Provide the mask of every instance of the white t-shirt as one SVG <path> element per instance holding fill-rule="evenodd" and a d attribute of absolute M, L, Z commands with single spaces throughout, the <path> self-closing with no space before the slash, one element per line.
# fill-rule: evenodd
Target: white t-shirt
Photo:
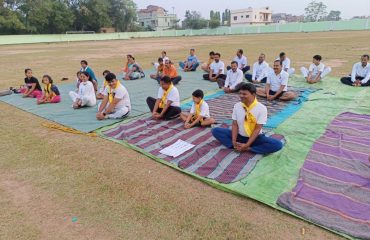
<path fill-rule="evenodd" d="M 200 115 L 205 118 L 210 118 L 209 106 L 204 100 L 202 104 L 200 107 Z M 195 103 L 193 103 L 190 111 L 190 114 L 194 114 L 195 112 Z"/>
<path fill-rule="evenodd" d="M 260 80 L 266 77 L 268 69 L 269 69 L 269 64 L 265 61 L 260 64 L 259 63 L 259 62 L 254 63 L 253 68 L 252 80 Z"/>
<path fill-rule="evenodd" d="M 282 62 L 282 66 L 283 70 L 288 69 L 290 69 L 291 65 L 290 67 L 291 63 L 290 59 L 286 57 L 286 59 Z"/>
<path fill-rule="evenodd" d="M 131 106 L 129 94 L 126 88 L 121 84 L 119 87 L 113 90 L 113 95 L 115 99 L 120 99 L 120 100 L 115 106 L 115 110 L 118 110 L 126 107 L 130 110 L 131 110 Z M 104 90 L 103 96 L 108 96 L 109 91 L 110 87 L 108 85 Z"/>
<path fill-rule="evenodd" d="M 232 120 L 238 121 L 237 122 L 239 131 L 239 135 L 246 137 L 248 137 L 244 128 L 245 115 L 246 113 L 241 102 L 234 104 L 234 107 L 232 115 Z M 267 120 L 267 107 L 262 104 L 258 102 L 256 106 L 251 110 L 251 112 L 257 120 L 257 124 L 262 124 L 262 125 L 266 124 Z M 261 135 L 262 131 L 262 129 L 260 133 Z"/>
<path fill-rule="evenodd" d="M 312 72 L 312 76 L 315 77 L 320 73 L 320 74 L 324 71 L 325 67 L 326 66 L 322 63 L 321 63 L 318 65 L 317 66 L 313 63 L 312 63 L 309 68 L 309 72 Z"/>
<path fill-rule="evenodd" d="M 229 87 L 231 89 L 235 89 L 236 86 L 243 81 L 243 77 L 244 77 L 242 70 L 238 69 L 234 72 L 233 71 L 231 68 L 228 72 L 227 70 L 227 76 L 226 78 L 224 87 Z"/>
<path fill-rule="evenodd" d="M 180 97 L 178 89 L 174 86 L 173 87 L 167 96 L 167 100 L 172 101 L 171 106 L 179 107 L 180 105 Z M 158 95 L 157 97 L 158 99 L 162 99 L 162 98 L 164 91 L 162 87 L 160 87 L 158 91 Z"/>
<path fill-rule="evenodd" d="M 247 57 L 243 55 L 239 58 L 238 56 L 235 56 L 233 60 L 237 62 L 238 64 L 238 68 L 241 69 L 247 65 Z"/>
<path fill-rule="evenodd" d="M 85 81 L 87 82 L 82 82 L 80 83 L 78 91 L 79 99 L 82 99 L 83 97 L 91 99 L 96 99 L 94 86 L 93 85 L 91 81 Z"/>
<path fill-rule="evenodd" d="M 213 74 L 217 74 L 216 75 L 220 73 L 220 74 L 224 74 L 224 69 L 225 67 L 223 62 L 221 61 L 217 62 L 219 63 L 214 62 L 210 65 L 210 69 L 211 69 Z M 222 70 L 221 73 L 219 72 L 220 68 Z"/>
<path fill-rule="evenodd" d="M 287 91 L 289 76 L 290 75 L 286 72 L 282 70 L 280 73 L 281 74 L 276 75 L 274 71 L 270 71 L 270 72 L 267 78 L 267 84 L 270 84 L 270 90 L 276 92 L 280 89 L 281 85 L 283 85 L 285 86 L 283 90 L 283 91 Z"/>

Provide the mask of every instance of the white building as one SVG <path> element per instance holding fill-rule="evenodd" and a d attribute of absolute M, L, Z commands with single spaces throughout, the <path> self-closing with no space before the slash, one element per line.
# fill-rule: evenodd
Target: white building
<path fill-rule="evenodd" d="M 246 9 L 232 10 L 231 11 L 231 26 L 246 25 L 264 25 L 272 23 L 272 10 L 268 7 L 258 9 L 254 9 L 250 7 Z"/>
<path fill-rule="evenodd" d="M 146 28 L 150 28 L 156 31 L 160 30 L 164 30 L 176 27 L 177 23 L 177 18 L 175 14 L 168 14 L 168 11 L 161 7 L 156 6 L 152 5 L 148 5 L 146 9 L 140 9 L 138 12 L 138 21 L 140 25 Z"/>

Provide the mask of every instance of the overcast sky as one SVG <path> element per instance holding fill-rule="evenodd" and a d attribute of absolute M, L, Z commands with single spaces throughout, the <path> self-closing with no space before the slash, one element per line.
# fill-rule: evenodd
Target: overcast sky
<path fill-rule="evenodd" d="M 297 15 L 304 14 L 304 9 L 311 0 L 134 0 L 139 8 L 144 8 L 148 5 L 157 5 L 163 7 L 171 13 L 172 13 L 174 6 L 174 11 L 178 16 L 178 18 L 183 19 L 186 9 L 200 11 L 203 17 L 209 18 L 209 11 L 211 10 L 224 11 L 224 9 L 238 9 L 247 8 L 250 6 L 255 8 L 267 6 L 271 6 L 273 13 L 291 13 Z M 370 0 L 320 0 L 328 6 L 328 12 L 331 10 L 338 10 L 342 12 L 342 18 L 348 19 L 360 15 L 370 15 Z"/>

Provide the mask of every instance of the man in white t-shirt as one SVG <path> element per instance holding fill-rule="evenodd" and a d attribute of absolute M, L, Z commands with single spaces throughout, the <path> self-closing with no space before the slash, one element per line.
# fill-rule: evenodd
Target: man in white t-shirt
<path fill-rule="evenodd" d="M 97 120 L 111 119 L 115 119 L 124 118 L 128 116 L 131 110 L 131 106 L 129 94 L 127 90 L 116 78 L 115 74 L 109 72 L 105 77 L 108 84 L 103 93 L 104 97 L 101 103 L 98 108 L 98 112 L 96 116 Z"/>
<path fill-rule="evenodd" d="M 232 115 L 232 129 L 224 128 L 213 128 L 212 131 L 213 136 L 225 146 L 230 149 L 234 148 L 236 151 L 241 152 L 249 151 L 258 154 L 267 154 L 279 151 L 283 146 L 281 141 L 270 137 L 267 137 L 263 134 L 262 129 L 263 125 L 267 123 L 267 107 L 257 101 L 256 94 L 256 89 L 254 85 L 250 84 L 243 84 L 240 89 L 239 93 L 241 102 L 235 104 Z"/>
<path fill-rule="evenodd" d="M 284 101 L 288 101 L 293 99 L 297 97 L 297 94 L 293 92 L 288 92 L 288 86 L 289 74 L 285 71 L 282 70 L 282 64 L 280 60 L 275 60 L 274 64 L 273 69 L 268 75 L 265 88 L 258 88 L 257 91 L 257 95 L 263 97 L 267 98 L 267 100 L 271 100 L 270 101 L 279 99 Z"/>
<path fill-rule="evenodd" d="M 234 62 L 235 60 L 238 64 L 238 68 L 244 73 L 245 73 L 250 70 L 250 65 L 249 67 L 247 57 L 243 55 L 244 51 L 242 49 L 238 49 L 236 55 L 233 60 Z M 229 66 L 228 65 L 227 70 L 230 70 L 231 68 L 231 66 Z"/>
<path fill-rule="evenodd" d="M 331 68 L 329 67 L 327 67 L 321 62 L 322 58 L 320 55 L 317 55 L 313 56 L 313 62 L 308 69 L 304 67 L 301 68 L 301 71 L 303 76 L 307 82 L 308 83 L 313 84 L 318 82 L 321 80 L 331 72 Z"/>
<path fill-rule="evenodd" d="M 348 77 L 343 77 L 341 80 L 342 83 L 348 85 L 357 87 L 364 86 L 370 86 L 370 70 L 369 55 L 366 54 L 361 56 L 361 62 L 355 63 L 353 66 L 351 75 Z"/>
<path fill-rule="evenodd" d="M 220 56 L 221 57 L 220 53 L 215 53 L 214 56 L 214 61 L 210 66 L 210 70 L 209 74 L 204 74 L 203 77 L 204 80 L 207 80 L 215 82 L 219 79 L 226 79 L 225 71 L 225 67 L 224 62 L 220 60 Z"/>
<path fill-rule="evenodd" d="M 165 76 L 160 79 L 160 83 L 161 87 L 159 88 L 157 97 L 156 99 L 152 97 L 148 97 L 146 101 L 154 119 L 160 120 L 161 119 L 168 120 L 173 119 L 179 117 L 181 112 L 180 103 L 180 97 L 178 89 L 173 85 L 170 76 Z"/>
<path fill-rule="evenodd" d="M 246 75 L 245 73 L 245 78 L 249 81 L 255 83 L 266 83 L 268 70 L 269 70 L 269 65 L 265 60 L 266 57 L 264 53 L 261 53 L 259 57 L 257 62 L 253 64 L 253 73 L 251 74 L 247 73 Z"/>
<path fill-rule="evenodd" d="M 185 122 L 184 127 L 186 129 L 191 128 L 195 126 L 201 126 L 203 127 L 210 126 L 215 123 L 215 119 L 211 118 L 210 115 L 209 108 L 208 104 L 204 101 L 204 94 L 202 90 L 198 89 L 192 93 L 193 103 L 190 112 L 190 114 L 185 113 L 181 113 L 180 118 Z"/>
<path fill-rule="evenodd" d="M 288 73 L 290 75 L 288 76 L 292 76 L 295 72 L 295 69 L 291 67 L 291 61 L 286 55 L 284 52 L 281 52 L 279 56 L 279 58 L 282 63 L 282 69 Z"/>
<path fill-rule="evenodd" d="M 218 81 L 219 88 L 223 88 L 225 93 L 231 93 L 238 92 L 242 83 L 243 79 L 243 72 L 238 67 L 238 63 L 235 61 L 234 60 L 231 64 L 231 68 L 227 73 L 226 80 L 220 79 Z"/>

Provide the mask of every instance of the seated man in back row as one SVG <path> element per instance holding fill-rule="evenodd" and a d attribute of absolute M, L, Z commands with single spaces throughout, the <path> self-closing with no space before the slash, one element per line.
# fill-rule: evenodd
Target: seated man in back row
<path fill-rule="evenodd" d="M 290 75 L 288 76 L 292 76 L 295 72 L 295 69 L 291 67 L 291 60 L 286 56 L 285 52 L 281 52 L 279 56 L 279 58 L 282 63 L 282 69 L 288 73 Z"/>
<path fill-rule="evenodd" d="M 152 113 L 152 117 L 157 120 L 163 119 L 166 120 L 170 120 L 179 117 L 181 113 L 180 102 L 180 97 L 178 89 L 173 85 L 170 76 L 164 76 L 160 81 L 160 87 L 158 91 L 158 94 L 156 99 L 152 97 L 148 97 L 146 101 L 149 108 Z"/>
<path fill-rule="evenodd" d="M 301 72 L 307 83 L 313 84 L 318 82 L 320 81 L 331 72 L 331 67 L 326 66 L 321 62 L 322 58 L 320 55 L 316 55 L 314 56 L 313 57 L 313 62 L 308 69 L 304 67 L 301 68 Z"/>
<path fill-rule="evenodd" d="M 226 75 L 224 74 L 225 68 L 224 62 L 220 60 L 221 55 L 219 54 L 221 53 L 215 53 L 214 56 L 214 61 L 210 66 L 210 70 L 209 74 L 204 74 L 203 77 L 204 80 L 208 80 L 213 82 L 217 82 L 219 78 L 220 79 L 226 79 Z"/>
<path fill-rule="evenodd" d="M 289 74 L 285 71 L 283 71 L 282 66 L 282 62 L 279 60 L 275 60 L 274 64 L 273 69 L 268 75 L 265 88 L 258 88 L 257 91 L 257 95 L 263 97 L 268 98 L 266 99 L 270 101 L 275 100 L 281 99 L 279 100 L 287 101 L 291 100 L 297 97 L 297 94 L 293 92 L 288 92 L 287 88 L 288 86 Z"/>
<path fill-rule="evenodd" d="M 218 79 L 218 85 L 220 89 L 223 88 L 225 93 L 231 93 L 238 92 L 242 83 L 243 79 L 243 71 L 238 68 L 238 64 L 236 61 L 232 61 L 234 62 L 231 62 L 231 69 L 227 71 L 227 73 L 226 80 L 222 79 L 223 78 Z"/>
<path fill-rule="evenodd" d="M 238 64 L 238 68 L 244 72 L 242 73 L 245 73 L 250 70 L 250 66 L 248 65 L 248 61 L 246 56 L 243 55 L 244 51 L 242 49 L 238 49 L 236 55 L 233 60 L 234 62 L 235 60 Z M 227 70 L 230 70 L 231 68 L 231 66 L 229 66 L 228 65 Z"/>
<path fill-rule="evenodd" d="M 196 71 L 197 67 L 199 66 L 199 62 L 195 54 L 195 49 L 191 48 L 193 49 L 190 49 L 190 54 L 187 59 L 187 60 L 183 62 L 179 62 L 179 66 L 186 72 L 191 71 Z"/>
<path fill-rule="evenodd" d="M 165 65 L 164 63 L 163 71 L 162 75 L 164 76 L 168 76 L 170 77 L 172 82 L 174 85 L 178 84 L 181 80 L 182 78 L 178 73 L 176 68 L 168 58 L 166 61 L 165 59 Z M 158 83 L 160 83 L 159 79 L 158 77 Z"/>
<path fill-rule="evenodd" d="M 270 137 L 267 137 L 263 134 L 262 129 L 263 125 L 267 123 L 267 107 L 257 101 L 256 94 L 256 89 L 254 85 L 250 84 L 243 84 L 240 89 L 239 96 L 240 94 L 240 102 L 235 104 L 232 115 L 232 129 L 226 128 L 212 128 L 212 135 L 226 147 L 232 149 L 232 148 L 239 152 L 244 152 L 249 151 L 258 154 L 267 154 L 279 151 L 283 146 L 281 141 Z"/>
<path fill-rule="evenodd" d="M 352 72 L 350 76 L 348 77 L 343 77 L 340 81 L 344 84 L 349 85 L 357 87 L 366 86 L 370 86 L 370 70 L 369 55 L 366 54 L 361 56 L 361 62 L 355 63 L 353 66 Z"/>
<path fill-rule="evenodd" d="M 267 78 L 267 74 L 270 68 L 269 69 L 269 64 L 265 61 L 265 57 L 266 57 L 264 53 L 261 53 L 259 57 L 257 62 L 253 64 L 253 71 L 252 75 L 248 73 L 246 75 L 245 73 L 245 78 L 249 81 L 255 83 L 266 83 Z"/>

